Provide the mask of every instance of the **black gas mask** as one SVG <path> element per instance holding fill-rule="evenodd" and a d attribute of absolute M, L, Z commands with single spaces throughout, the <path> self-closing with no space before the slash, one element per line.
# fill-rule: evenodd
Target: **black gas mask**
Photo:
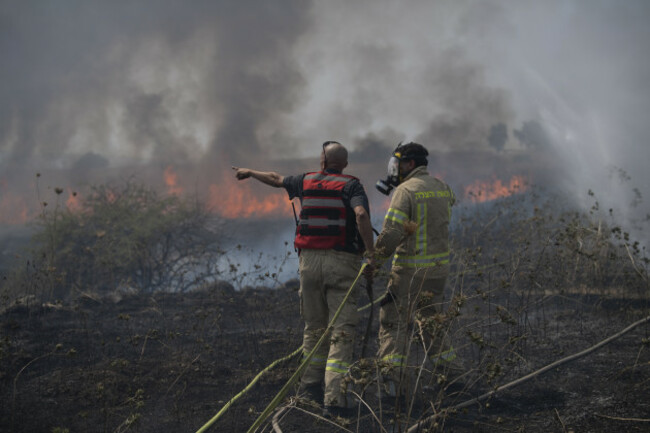
<path fill-rule="evenodd" d="M 409 176 L 410 170 L 406 173 L 400 173 L 400 162 L 413 160 L 415 163 L 415 167 L 428 165 L 427 159 L 428 151 L 422 145 L 412 142 L 404 145 L 400 142 L 396 148 L 388 162 L 387 171 L 387 176 L 385 180 L 379 180 L 376 184 L 376 188 L 383 194 L 388 195 L 392 190 L 396 186 L 403 182 L 405 177 Z"/>
<path fill-rule="evenodd" d="M 401 183 L 402 179 L 399 172 L 399 162 L 403 159 L 402 155 L 399 151 L 402 142 L 400 142 L 388 162 L 387 171 L 387 176 L 385 180 L 378 180 L 375 186 L 378 191 L 385 195 L 389 195 L 393 188 L 397 186 Z"/>

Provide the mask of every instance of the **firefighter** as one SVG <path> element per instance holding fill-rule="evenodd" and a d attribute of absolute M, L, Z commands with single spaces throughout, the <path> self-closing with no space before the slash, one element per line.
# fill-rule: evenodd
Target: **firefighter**
<path fill-rule="evenodd" d="M 262 172 L 245 168 L 233 167 L 239 180 L 251 177 L 271 186 L 285 188 L 291 200 L 297 196 L 302 204 L 294 243 L 299 252 L 300 300 L 301 314 L 304 320 L 303 357 L 312 350 L 330 322 L 360 270 L 364 251 L 367 258 L 373 254 L 373 236 L 367 195 L 360 181 L 356 178 L 342 173 L 348 164 L 348 151 L 338 142 L 328 141 L 323 144 L 320 159 L 320 170 L 295 176 L 283 176 L 274 172 Z M 358 294 L 355 288 L 334 324 L 328 343 L 322 345 L 312 358 L 301 378 L 299 394 L 311 400 L 324 404 L 324 415 L 330 417 L 341 416 L 346 417 L 352 414 L 351 403 L 344 389 L 344 378 L 352 361 L 354 332 L 357 321 L 357 304 Z"/>
<path fill-rule="evenodd" d="M 427 173 L 428 151 L 420 144 L 411 142 L 397 147 L 389 162 L 387 179 L 377 182 L 377 189 L 387 195 L 395 188 L 381 231 L 375 243 L 375 257 L 368 259 L 367 277 L 371 277 L 377 268 L 394 254 L 386 294 L 381 301 L 378 358 L 383 370 L 382 397 L 404 397 L 408 386 L 406 370 L 411 331 L 422 337 L 425 350 L 433 367 L 437 369 L 452 367 L 456 373 L 459 367 L 455 361 L 456 355 L 443 330 L 437 329 L 430 320 L 436 312 L 440 312 L 443 299 L 443 291 L 449 270 L 449 242 L 448 238 L 451 208 L 455 201 L 454 193 L 448 185 Z M 412 328 L 415 321 L 420 327 Z"/>

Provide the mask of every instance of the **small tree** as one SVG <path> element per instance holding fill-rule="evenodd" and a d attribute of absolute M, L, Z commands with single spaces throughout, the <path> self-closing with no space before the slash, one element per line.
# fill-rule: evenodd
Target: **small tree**
<path fill-rule="evenodd" d="M 33 271 L 47 274 L 50 294 L 58 298 L 68 295 L 71 289 L 109 291 L 125 285 L 140 291 L 168 290 L 185 291 L 198 284 L 215 280 L 218 273 L 216 263 L 222 252 L 219 247 L 216 220 L 195 200 L 183 199 L 175 195 L 161 196 L 151 188 L 128 181 L 120 188 L 104 185 L 94 186 L 87 197 L 79 199 L 80 205 L 78 210 L 73 211 L 56 206 L 50 211 L 46 207 L 38 221 L 39 230 L 34 237 L 35 242 Z"/>

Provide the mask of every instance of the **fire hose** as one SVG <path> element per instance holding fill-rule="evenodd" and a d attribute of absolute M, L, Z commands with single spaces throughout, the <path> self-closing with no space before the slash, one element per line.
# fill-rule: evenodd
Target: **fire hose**
<path fill-rule="evenodd" d="M 202 427 L 196 433 L 200 433 L 204 432 L 222 416 L 229 408 L 232 404 L 251 389 L 264 374 L 272 369 L 277 365 L 296 356 L 302 350 L 303 346 L 300 346 L 297 350 L 290 354 L 282 358 L 278 359 L 272 363 L 264 369 L 238 394 L 232 397 L 222 408 L 219 412 Z"/>

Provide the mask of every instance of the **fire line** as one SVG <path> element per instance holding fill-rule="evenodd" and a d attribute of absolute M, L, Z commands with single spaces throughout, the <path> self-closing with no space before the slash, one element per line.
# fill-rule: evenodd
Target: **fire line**
<path fill-rule="evenodd" d="M 520 175 L 514 175 L 509 181 L 504 182 L 500 179 L 492 179 L 491 181 L 477 180 L 464 188 L 464 197 L 472 202 L 477 203 L 489 201 L 510 196 L 527 190 L 527 183 L 525 178 Z"/>

